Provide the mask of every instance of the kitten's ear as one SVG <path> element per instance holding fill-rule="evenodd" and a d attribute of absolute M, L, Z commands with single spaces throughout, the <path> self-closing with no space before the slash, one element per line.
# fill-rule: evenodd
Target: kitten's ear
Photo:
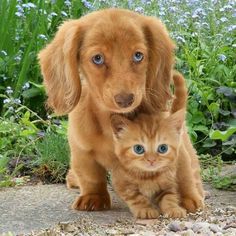
<path fill-rule="evenodd" d="M 112 114 L 110 118 L 112 130 L 114 135 L 115 135 L 116 138 L 119 138 L 123 130 L 127 129 L 127 128 L 130 122 L 128 119 L 121 115 L 115 114 L 113 116 Z"/>
<path fill-rule="evenodd" d="M 182 134 L 183 129 L 185 121 L 185 117 L 186 109 L 184 108 L 185 109 L 181 109 L 176 112 L 172 114 L 167 118 L 168 122 L 170 122 L 170 124 L 174 124 L 173 125 L 176 129 L 179 134 Z"/>

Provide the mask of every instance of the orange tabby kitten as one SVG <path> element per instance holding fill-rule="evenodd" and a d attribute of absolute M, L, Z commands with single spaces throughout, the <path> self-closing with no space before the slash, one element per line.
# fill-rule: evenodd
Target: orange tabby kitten
<path fill-rule="evenodd" d="M 171 114 L 163 113 L 152 115 L 141 114 L 132 121 L 120 115 L 112 115 L 111 122 L 113 132 L 115 153 L 119 159 L 113 167 L 112 172 L 113 185 L 120 197 L 126 202 L 134 216 L 138 218 L 157 218 L 161 213 L 169 217 L 177 218 L 186 216 L 186 209 L 189 211 L 194 211 L 199 207 L 203 207 L 203 191 L 198 167 L 199 165 L 194 156 L 193 162 L 185 152 L 189 152 L 187 151 L 183 142 L 186 138 L 184 129 L 185 113 L 185 109 L 187 98 L 187 92 L 183 77 L 178 74 L 174 76 L 175 92 L 176 98 L 172 105 Z M 194 177 L 194 169 L 196 169 L 196 176 Z M 184 163 L 183 157 L 188 160 Z M 201 182 L 196 182 L 198 178 Z M 184 178 L 180 177 L 182 173 Z M 187 186 L 188 190 L 183 188 Z M 182 166 L 187 169 L 180 168 Z"/>

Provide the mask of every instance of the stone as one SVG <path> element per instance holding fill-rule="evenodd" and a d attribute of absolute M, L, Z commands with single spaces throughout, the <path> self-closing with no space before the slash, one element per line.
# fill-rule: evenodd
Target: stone
<path fill-rule="evenodd" d="M 182 229 L 179 221 L 172 221 L 168 226 L 169 230 L 175 232 L 181 231 Z"/>
<path fill-rule="evenodd" d="M 196 234 L 192 231 L 194 230 L 189 229 L 184 231 L 181 233 L 181 236 L 193 236 Z"/>
<path fill-rule="evenodd" d="M 221 232 L 222 230 L 218 225 L 214 224 L 210 224 L 209 229 L 210 227 L 210 230 L 214 233 Z"/>
<path fill-rule="evenodd" d="M 210 231 L 209 227 L 210 225 L 209 223 L 205 222 L 198 222 L 194 224 L 193 223 L 192 229 L 194 233 L 202 233 L 204 231 Z"/>

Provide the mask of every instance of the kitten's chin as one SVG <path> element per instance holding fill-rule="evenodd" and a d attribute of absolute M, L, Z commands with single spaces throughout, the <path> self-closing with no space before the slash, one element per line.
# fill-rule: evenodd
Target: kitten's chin
<path fill-rule="evenodd" d="M 159 171 L 162 167 L 161 167 L 157 165 L 152 165 L 148 164 L 144 166 L 141 168 L 145 171 L 150 172 L 155 172 Z"/>

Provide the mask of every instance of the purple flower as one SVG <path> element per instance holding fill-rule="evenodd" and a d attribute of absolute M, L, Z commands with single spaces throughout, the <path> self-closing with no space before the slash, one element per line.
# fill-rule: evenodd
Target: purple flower
<path fill-rule="evenodd" d="M 16 5 L 17 11 L 15 14 L 16 16 L 20 17 L 24 16 L 24 8 L 23 10 L 22 6 L 18 5 Z"/>
<path fill-rule="evenodd" d="M 144 13 L 144 11 L 143 7 L 136 7 L 134 10 L 134 11 L 139 13 L 142 14 Z"/>
<path fill-rule="evenodd" d="M 220 54 L 218 57 L 220 61 L 224 62 L 227 58 L 224 54 Z"/>
<path fill-rule="evenodd" d="M 230 32 L 235 30 L 236 29 L 236 25 L 231 25 L 228 27 L 228 31 L 230 31 Z"/>
<path fill-rule="evenodd" d="M 36 5 L 30 2 L 29 3 L 23 4 L 22 3 L 22 7 L 27 9 L 36 8 Z"/>
<path fill-rule="evenodd" d="M 81 0 L 81 1 L 86 8 L 91 9 L 93 8 L 92 4 L 90 2 L 86 0 Z"/>

